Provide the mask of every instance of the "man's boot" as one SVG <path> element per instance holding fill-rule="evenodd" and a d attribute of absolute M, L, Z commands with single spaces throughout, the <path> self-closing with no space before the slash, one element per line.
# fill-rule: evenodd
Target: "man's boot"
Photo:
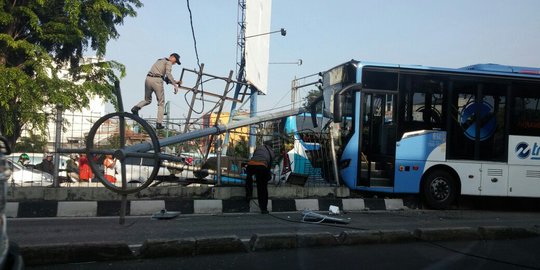
<path fill-rule="evenodd" d="M 131 111 L 134 115 L 139 116 L 138 113 L 138 112 L 140 109 L 139 107 L 135 106 L 131 109 Z"/>

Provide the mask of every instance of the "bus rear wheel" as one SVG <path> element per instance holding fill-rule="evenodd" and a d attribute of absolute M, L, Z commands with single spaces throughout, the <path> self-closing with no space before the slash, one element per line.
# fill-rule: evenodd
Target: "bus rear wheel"
<path fill-rule="evenodd" d="M 430 208 L 435 209 L 448 209 L 454 202 L 457 196 L 457 186 L 454 178 L 449 172 L 441 170 L 437 170 L 432 172 L 428 175 L 423 183 L 423 187 L 422 192 L 426 205 Z"/>

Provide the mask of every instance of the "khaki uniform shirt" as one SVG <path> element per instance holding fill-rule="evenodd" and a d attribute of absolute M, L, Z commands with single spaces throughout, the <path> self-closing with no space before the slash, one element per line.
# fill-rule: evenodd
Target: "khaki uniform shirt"
<path fill-rule="evenodd" d="M 157 60 L 151 68 L 147 75 L 149 75 L 153 77 L 163 77 L 165 74 L 170 83 L 175 84 L 176 84 L 176 81 L 173 76 L 171 72 L 172 70 L 172 65 L 170 61 L 166 58 L 162 58 Z"/>

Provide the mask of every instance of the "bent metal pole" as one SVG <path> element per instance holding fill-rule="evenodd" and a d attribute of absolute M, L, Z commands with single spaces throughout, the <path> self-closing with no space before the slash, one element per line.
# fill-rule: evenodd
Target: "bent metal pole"
<path fill-rule="evenodd" d="M 160 147 L 171 145 L 214 134 L 219 134 L 230 130 L 249 125 L 267 121 L 274 120 L 289 116 L 301 114 L 305 112 L 305 108 L 300 108 L 284 111 L 276 112 L 254 117 L 247 119 L 230 123 L 207 128 L 201 129 L 167 138 L 159 140 Z M 147 152 L 153 149 L 152 143 L 142 143 L 136 145 L 125 147 L 127 148 L 120 150 L 125 152 L 125 154 L 137 152 Z"/>

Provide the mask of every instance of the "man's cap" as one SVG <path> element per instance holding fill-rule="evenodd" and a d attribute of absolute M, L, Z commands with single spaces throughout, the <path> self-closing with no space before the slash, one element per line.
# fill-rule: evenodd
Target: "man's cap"
<path fill-rule="evenodd" d="M 172 53 L 171 56 L 174 56 L 176 58 L 176 62 L 179 66 L 181 64 L 180 59 L 180 58 L 179 54 L 175 53 Z"/>
<path fill-rule="evenodd" d="M 53 154 L 51 153 L 47 153 L 46 156 L 49 157 L 53 157 Z"/>

